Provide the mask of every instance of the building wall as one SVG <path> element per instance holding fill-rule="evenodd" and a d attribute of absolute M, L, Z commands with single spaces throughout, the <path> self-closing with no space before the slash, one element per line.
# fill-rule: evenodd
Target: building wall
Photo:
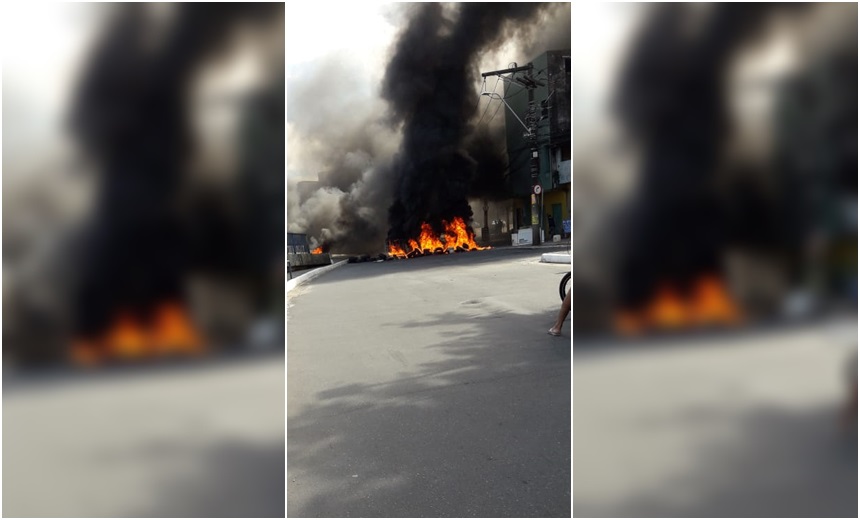
<path fill-rule="evenodd" d="M 540 159 L 539 182 L 543 190 L 543 205 L 539 220 L 543 230 L 548 231 L 547 213 L 552 213 L 552 204 L 562 204 L 562 220 L 570 220 L 570 81 L 569 50 L 546 52 L 532 60 L 534 77 L 546 84 L 534 89 L 534 99 L 538 107 L 538 117 L 540 117 L 540 102 L 547 99 L 551 92 L 555 91 L 549 100 L 549 116 L 538 123 L 538 150 Z M 520 228 L 531 225 L 531 204 L 532 182 L 530 171 L 531 147 L 525 135 L 526 130 L 511 110 L 524 122 L 528 107 L 528 90 L 520 84 L 505 82 L 504 95 L 511 109 L 505 111 L 506 136 L 510 168 L 507 188 L 514 196 L 511 206 L 511 221 L 515 223 L 516 210 L 521 210 Z M 556 221 L 556 228 L 561 229 L 562 223 Z"/>

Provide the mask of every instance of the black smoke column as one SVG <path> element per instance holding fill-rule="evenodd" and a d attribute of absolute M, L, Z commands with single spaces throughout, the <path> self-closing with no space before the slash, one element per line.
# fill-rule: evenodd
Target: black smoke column
<path fill-rule="evenodd" d="M 449 19 L 440 3 L 418 5 L 409 24 L 398 40 L 394 55 L 386 69 L 382 92 L 390 107 L 393 123 L 403 125 L 403 138 L 399 152 L 394 162 L 395 176 L 394 202 L 389 211 L 389 239 L 402 239 L 418 236 L 422 220 L 429 222 L 438 233 L 442 231 L 441 222 L 460 215 L 467 223 L 473 214 L 466 200 L 476 173 L 476 161 L 466 151 L 466 142 L 472 130 L 468 123 L 476 111 L 476 99 L 473 83 L 477 76 L 476 61 L 481 52 L 502 38 L 510 26 L 526 22 L 547 5 L 535 3 L 475 3 L 461 4 L 453 19 Z"/>
<path fill-rule="evenodd" d="M 697 4 L 698 14 L 688 4 L 667 4 L 656 7 L 636 41 L 621 78 L 618 102 L 620 118 L 632 136 L 641 144 L 643 155 L 628 233 L 624 241 L 625 253 L 620 272 L 622 305 L 632 309 L 643 303 L 661 280 L 669 280 L 686 285 L 697 275 L 720 272 L 720 252 L 726 243 L 724 216 L 715 194 L 714 178 L 728 130 L 724 82 L 727 66 L 742 42 L 761 22 L 772 7 L 766 4 Z"/>
<path fill-rule="evenodd" d="M 272 15 L 272 4 L 188 4 L 173 4 L 167 19 L 155 19 L 151 5 L 131 4 L 116 7 L 115 19 L 93 52 L 78 89 L 71 116 L 71 128 L 80 147 L 95 164 L 100 178 L 87 245 L 88 252 L 75 301 L 75 334 L 89 338 L 102 331 L 117 309 L 146 313 L 156 301 L 183 300 L 181 282 L 187 266 L 186 238 L 181 231 L 174 205 L 185 166 L 192 150 L 186 103 L 188 86 L 200 62 L 223 45 L 228 28 L 250 17 Z"/>

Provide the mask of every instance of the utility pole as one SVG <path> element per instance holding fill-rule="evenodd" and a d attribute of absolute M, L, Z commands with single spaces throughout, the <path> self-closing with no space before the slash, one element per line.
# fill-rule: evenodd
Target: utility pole
<path fill-rule="evenodd" d="M 531 151 L 530 165 L 531 189 L 531 213 L 532 245 L 537 245 L 541 243 L 540 235 L 541 209 L 538 203 L 538 196 L 542 194 L 542 189 L 539 178 L 540 166 L 540 161 L 537 138 L 537 127 L 538 119 L 537 108 L 534 98 L 534 89 L 545 84 L 533 78 L 533 67 L 532 63 L 522 66 L 518 66 L 514 63 L 512 68 L 482 73 L 483 78 L 493 75 L 498 76 L 508 81 L 519 83 L 528 90 L 528 107 L 524 123 L 520 120 L 526 130 L 524 134 L 530 145 Z M 516 72 L 525 72 L 525 76 L 513 77 Z M 506 78 L 502 74 L 511 74 L 511 78 Z M 512 114 L 517 115 L 511 108 Z"/>

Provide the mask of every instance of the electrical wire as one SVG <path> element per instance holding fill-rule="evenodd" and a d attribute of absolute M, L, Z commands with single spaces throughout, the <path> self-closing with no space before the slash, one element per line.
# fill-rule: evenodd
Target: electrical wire
<path fill-rule="evenodd" d="M 508 99 L 517 95 L 525 90 L 526 90 L 527 87 L 523 86 L 521 86 L 519 90 L 510 94 L 509 94 L 506 96 L 504 96 L 504 99 Z"/>
<path fill-rule="evenodd" d="M 483 95 L 484 89 L 486 85 L 486 78 L 484 78 L 483 81 L 481 88 L 481 93 L 479 94 L 476 106 L 473 110 L 473 112 L 478 109 L 481 99 Z"/>
<path fill-rule="evenodd" d="M 505 103 L 501 102 L 500 102 L 497 107 L 496 110 L 487 123 L 487 126 L 489 126 L 491 122 L 494 118 L 503 104 Z"/>
<path fill-rule="evenodd" d="M 480 125 L 481 122 L 485 116 L 488 110 L 491 103 L 492 97 L 488 102 L 484 111 L 481 117 L 476 125 L 476 127 Z M 495 84 L 494 83 L 493 93 L 495 93 L 499 80 L 500 76 L 497 76 L 497 80 Z"/>

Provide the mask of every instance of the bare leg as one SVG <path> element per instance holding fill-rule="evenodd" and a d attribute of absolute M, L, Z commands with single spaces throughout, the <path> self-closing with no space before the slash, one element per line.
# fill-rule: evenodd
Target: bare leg
<path fill-rule="evenodd" d="M 550 334 L 560 334 L 562 326 L 570 311 L 571 307 L 571 293 L 572 292 L 568 291 L 563 302 L 558 314 L 557 320 L 553 326 L 550 330 Z"/>

